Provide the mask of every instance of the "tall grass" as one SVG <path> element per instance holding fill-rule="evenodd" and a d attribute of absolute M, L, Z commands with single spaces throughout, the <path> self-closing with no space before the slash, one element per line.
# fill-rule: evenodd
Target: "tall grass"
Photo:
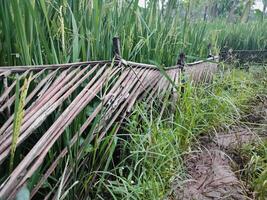
<path fill-rule="evenodd" d="M 234 24 L 232 23 L 228 23 L 224 21 L 216 21 L 212 23 L 210 23 L 208 27 L 207 25 L 208 32 L 212 32 L 212 34 L 217 34 L 218 42 L 218 43 L 221 48 L 226 47 L 227 47 L 239 50 L 262 50 L 267 49 L 267 34 L 265 26 L 267 25 L 266 21 L 261 22 L 257 21 L 253 21 L 248 23 L 238 23 Z"/>
<path fill-rule="evenodd" d="M 149 62 L 152 60 L 167 65 L 171 65 L 176 62 L 176 58 L 180 51 L 185 51 L 188 55 L 207 56 L 207 44 L 212 43 L 213 47 L 217 49 L 225 45 L 239 49 L 261 49 L 266 48 L 266 44 L 267 32 L 265 28 L 267 22 L 252 22 L 245 24 L 230 24 L 223 21 L 213 23 L 195 22 L 191 22 L 189 12 L 190 4 L 188 4 L 188 12 L 184 12 L 177 7 L 175 11 L 172 7 L 172 1 L 166 6 L 166 10 L 162 11 L 159 5 L 160 0 L 149 1 L 146 8 L 142 8 L 138 6 L 138 0 L 125 1 L 109 0 L 96 0 L 84 1 L 64 0 L 48 1 L 42 0 L 38 1 L 18 0 L 2 0 L 0 7 L 0 65 L 27 64 L 59 63 L 72 62 L 84 60 L 110 59 L 112 55 L 111 41 L 113 36 L 119 35 L 122 42 L 122 53 L 124 58 L 136 61 Z"/>
<path fill-rule="evenodd" d="M 212 85 L 204 87 L 197 87 L 187 84 L 183 98 L 175 106 L 175 112 L 173 112 L 173 104 L 170 102 L 165 102 L 165 112 L 161 116 L 161 107 L 148 103 L 141 103 L 135 107 L 135 109 L 128 121 L 124 131 L 119 132 L 118 138 L 121 144 L 120 149 L 120 162 L 113 168 L 108 171 L 101 171 L 95 172 L 101 175 L 105 175 L 107 178 L 97 182 L 95 187 L 101 187 L 101 192 L 96 194 L 98 198 L 103 199 L 164 199 L 170 190 L 171 185 L 170 181 L 174 178 L 182 180 L 186 177 L 183 165 L 183 156 L 187 153 L 191 151 L 191 146 L 200 134 L 208 134 L 222 126 L 228 127 L 238 122 L 243 111 L 249 104 L 249 102 L 253 96 L 262 90 L 265 86 L 259 85 L 261 79 L 253 81 L 253 74 L 238 70 L 226 71 L 224 75 L 217 77 Z M 242 90 L 242 94 L 235 92 Z M 264 169 L 261 174 L 265 174 Z"/>

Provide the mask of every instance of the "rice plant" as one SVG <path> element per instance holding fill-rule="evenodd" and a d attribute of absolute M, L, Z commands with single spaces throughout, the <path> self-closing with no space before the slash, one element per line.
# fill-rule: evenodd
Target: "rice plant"
<path fill-rule="evenodd" d="M 31 75 L 26 79 L 25 80 L 20 93 L 20 89 L 18 77 L 17 76 L 16 87 L 16 92 L 15 109 L 13 130 L 12 137 L 11 152 L 9 169 L 10 173 L 11 173 L 13 169 L 15 153 L 18 137 L 20 133 L 20 130 L 22 122 L 24 115 L 24 109 L 27 93 L 31 79 Z"/>
<path fill-rule="evenodd" d="M 118 35 L 121 39 L 123 58 L 130 60 L 146 62 L 154 61 L 165 65 L 166 66 L 175 64 L 177 55 L 182 51 L 191 56 L 207 57 L 207 46 L 210 42 L 217 54 L 219 49 L 225 46 L 236 49 L 266 49 L 266 44 L 267 32 L 265 28 L 266 24 L 266 20 L 237 24 L 230 23 L 225 20 L 210 22 L 195 21 L 190 19 L 190 10 L 192 9 L 188 3 L 188 10 L 183 18 L 184 10 L 174 10 L 175 1 L 170 1 L 163 12 L 159 5 L 161 0 L 149 1 L 146 8 L 138 7 L 138 0 L 124 1 L 111 0 L 71 1 L 62 0 L 52 1 L 2 0 L 0 8 L 0 36 L 2 43 L 0 47 L 1 65 L 36 64 L 49 64 L 94 60 L 110 59 L 112 55 L 112 49 L 111 45 L 112 37 Z"/>

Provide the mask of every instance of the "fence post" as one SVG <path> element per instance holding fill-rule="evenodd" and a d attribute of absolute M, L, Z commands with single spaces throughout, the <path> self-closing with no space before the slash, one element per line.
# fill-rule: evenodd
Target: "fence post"
<path fill-rule="evenodd" d="M 115 58 L 116 59 L 120 59 L 121 57 L 120 41 L 120 40 L 118 36 L 114 36 L 116 37 L 113 37 L 113 55 Z"/>
<path fill-rule="evenodd" d="M 210 42 L 208 45 L 208 58 L 209 58 L 213 57 L 211 48 L 212 46 Z"/>
<path fill-rule="evenodd" d="M 220 51 L 219 56 L 219 61 L 222 62 L 222 61 L 225 62 L 228 58 L 229 56 L 228 49 L 225 45 Z"/>
<path fill-rule="evenodd" d="M 180 83 L 182 84 L 181 87 L 181 97 L 182 97 L 185 91 L 184 85 L 185 81 L 184 73 L 185 59 L 186 57 L 184 53 L 182 51 L 179 55 L 177 63 L 178 66 L 181 71 L 179 72 L 181 72 L 180 79 Z"/>
<path fill-rule="evenodd" d="M 185 59 L 186 58 L 184 53 L 182 51 L 179 55 L 178 59 L 177 64 L 181 70 L 182 71 L 184 71 Z"/>

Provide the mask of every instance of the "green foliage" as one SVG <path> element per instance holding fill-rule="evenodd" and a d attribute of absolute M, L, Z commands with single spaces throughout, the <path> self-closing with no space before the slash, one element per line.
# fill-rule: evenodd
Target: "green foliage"
<path fill-rule="evenodd" d="M 246 165 L 244 168 L 243 176 L 244 180 L 247 180 L 252 190 L 255 191 L 256 195 L 257 195 L 258 199 L 263 199 L 266 197 L 267 193 L 267 181 L 266 183 L 267 177 L 267 147 L 266 149 L 267 144 L 266 141 L 261 141 L 256 145 L 248 145 L 246 146 L 241 149 L 241 154 L 246 163 Z"/>
<path fill-rule="evenodd" d="M 178 53 L 183 51 L 190 55 L 207 57 L 207 46 L 210 42 L 215 49 L 219 49 L 226 44 L 231 47 L 237 49 L 262 49 L 266 48 L 266 38 L 267 32 L 265 28 L 267 22 L 250 22 L 246 24 L 231 24 L 222 19 L 215 22 L 203 22 L 191 19 L 191 12 L 194 8 L 195 3 L 191 1 L 186 4 L 171 1 L 161 10 L 159 5 L 161 0 L 150 1 L 145 9 L 138 6 L 138 0 L 125 1 L 109 0 L 87 1 L 83 0 L 79 1 L 64 1 L 60 0 L 54 1 L 3 0 L 0 6 L 0 65 L 58 63 L 74 62 L 78 61 L 110 59 L 112 56 L 112 37 L 119 35 L 121 39 L 123 58 L 136 61 L 149 62 L 152 60 L 166 66 L 175 64 Z M 14 53 L 19 56 L 14 57 Z"/>

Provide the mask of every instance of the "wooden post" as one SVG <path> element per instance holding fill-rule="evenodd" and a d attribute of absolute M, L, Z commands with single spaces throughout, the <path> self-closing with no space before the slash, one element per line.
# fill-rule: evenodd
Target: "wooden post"
<path fill-rule="evenodd" d="M 210 42 L 208 45 L 208 58 L 213 57 L 211 48 L 212 46 Z"/>
<path fill-rule="evenodd" d="M 184 52 L 180 53 L 178 58 L 177 65 L 179 65 L 180 69 L 183 71 L 184 70 L 185 60 L 186 57 L 184 53 L 182 53 Z"/>
<path fill-rule="evenodd" d="M 183 85 L 185 82 L 184 73 L 185 59 L 186 57 L 184 53 L 183 52 L 179 54 L 179 58 L 178 59 L 177 64 L 181 70 L 180 79 L 180 83 L 182 84 L 181 87 L 181 97 L 183 96 L 185 89 Z"/>
<path fill-rule="evenodd" d="M 219 56 L 219 60 L 220 62 L 225 61 L 227 60 L 228 56 L 228 48 L 227 47 L 223 47 L 220 51 Z"/>
<path fill-rule="evenodd" d="M 204 16 L 203 20 L 206 21 L 207 21 L 207 18 L 208 6 L 205 6 L 204 15 Z"/>
<path fill-rule="evenodd" d="M 119 37 L 115 36 L 114 38 L 113 36 L 113 55 L 115 58 L 116 59 L 120 59 L 121 57 L 120 41 Z"/>

